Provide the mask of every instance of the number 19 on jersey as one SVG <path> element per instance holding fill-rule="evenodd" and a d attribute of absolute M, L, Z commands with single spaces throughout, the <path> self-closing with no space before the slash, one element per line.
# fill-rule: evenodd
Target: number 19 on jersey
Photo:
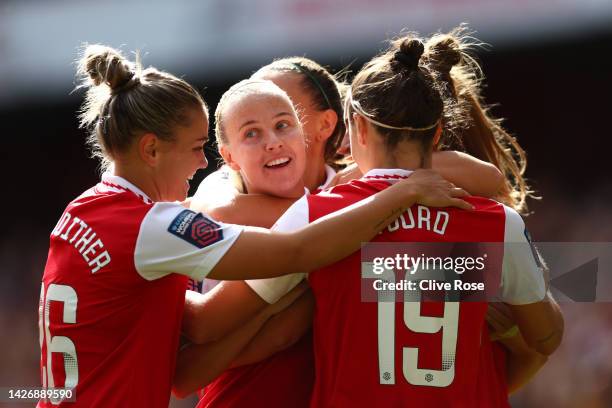
<path fill-rule="evenodd" d="M 442 370 L 418 368 L 419 348 L 413 347 L 402 347 L 402 369 L 405 380 L 412 385 L 438 387 L 447 387 L 453 382 L 455 374 L 455 362 L 460 304 L 456 302 L 444 302 L 444 313 L 443 317 L 421 316 L 420 292 L 416 298 L 403 303 L 403 318 L 405 326 L 412 331 L 418 333 L 436 333 L 442 330 Z M 387 385 L 396 385 L 395 362 L 395 314 L 396 306 L 393 293 L 392 300 L 382 298 L 384 293 L 378 292 L 378 342 L 379 374 L 380 384 Z M 395 274 L 391 271 L 387 271 L 384 279 L 395 282 Z M 405 279 L 409 279 L 408 272 Z"/>

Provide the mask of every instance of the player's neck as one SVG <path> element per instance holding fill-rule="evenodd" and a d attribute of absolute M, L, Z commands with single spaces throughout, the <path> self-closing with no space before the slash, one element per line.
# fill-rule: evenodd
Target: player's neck
<path fill-rule="evenodd" d="M 321 161 L 318 163 L 311 169 L 308 166 L 304 174 L 304 184 L 310 191 L 314 191 L 318 189 L 318 188 L 325 183 L 327 174 L 326 173 L 325 162 Z"/>
<path fill-rule="evenodd" d="M 148 174 L 142 170 L 142 166 L 136 166 L 127 161 L 118 160 L 113 164 L 112 173 L 116 176 L 121 177 L 140 189 L 144 193 L 154 202 L 161 201 L 161 197 L 154 183 L 150 174 Z"/>
<path fill-rule="evenodd" d="M 374 168 L 385 169 L 397 169 L 414 170 L 422 168 L 431 168 L 432 158 L 432 148 L 425 149 L 420 141 L 412 140 L 406 140 L 398 142 L 395 146 L 389 147 L 382 139 L 372 138 L 367 149 L 363 150 L 365 166 L 360 165 L 361 169 L 364 173 Z"/>
<path fill-rule="evenodd" d="M 422 168 L 432 168 L 431 162 L 432 164 L 431 154 L 424 155 L 420 152 L 414 151 L 399 151 L 395 150 L 394 154 L 380 155 L 374 156 L 368 165 L 369 169 L 362 169 L 364 173 L 372 169 L 399 169 L 414 170 Z"/>

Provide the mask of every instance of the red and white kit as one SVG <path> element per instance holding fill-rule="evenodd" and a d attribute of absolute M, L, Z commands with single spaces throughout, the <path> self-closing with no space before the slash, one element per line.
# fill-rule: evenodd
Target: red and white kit
<path fill-rule="evenodd" d="M 50 237 L 50 248 L 43 278 L 40 301 L 41 378 L 44 386 L 50 388 L 74 388 L 76 403 L 41 399 L 37 406 L 41 408 L 69 405 L 76 407 L 168 407 L 188 277 L 200 280 L 206 276 L 231 246 L 242 231 L 240 227 L 219 223 L 174 203 L 153 203 L 143 192 L 123 178 L 106 173 L 99 184 L 88 190 L 68 205 Z"/>
<path fill-rule="evenodd" d="M 312 335 L 310 331 L 294 345 L 260 362 L 227 370 L 205 388 L 199 392 L 200 400 L 196 408 L 239 407 L 247 406 L 253 408 L 281 408 L 290 407 L 295 408 L 308 407 L 314 381 L 314 359 L 312 345 Z M 316 194 L 330 184 L 336 173 L 330 166 L 326 166 L 326 182 L 312 193 Z M 226 186 L 229 182 L 229 176 L 218 172 L 206 183 L 220 183 Z M 205 279 L 201 290 L 205 294 L 216 282 L 211 285 L 209 279 Z M 203 194 L 210 190 L 210 185 L 204 190 Z"/>
<path fill-rule="evenodd" d="M 405 407 L 486 407 L 498 396 L 484 392 L 488 375 L 494 376 L 494 367 L 484 321 L 487 305 L 483 302 L 362 302 L 362 270 L 360 254 L 356 252 L 342 261 L 311 273 L 308 278 L 317 302 L 314 324 L 315 384 L 311 407 Z M 524 223 L 514 210 L 488 199 L 469 197 L 468 201 L 476 207 L 474 211 L 466 211 L 454 208 L 431 208 L 415 205 L 404 214 L 404 222 L 388 227 L 373 242 L 517 242 L 527 245 L 508 245 L 499 260 L 501 271 L 499 295 L 502 301 L 512 304 L 525 304 L 542 300 L 545 293 L 543 276 L 526 239 Z M 385 189 L 393 182 L 410 175 L 409 171 L 397 169 L 376 169 L 369 172 L 361 179 L 335 187 L 318 195 L 304 197 L 294 204 L 276 224 L 275 229 L 285 231 L 295 230 L 325 215 L 345 207 Z M 304 277 L 296 274 L 274 279 L 248 281 L 249 285 L 268 302 L 274 302 Z M 412 222 L 425 213 L 430 220 L 445 220 L 434 229 L 434 222 Z"/>

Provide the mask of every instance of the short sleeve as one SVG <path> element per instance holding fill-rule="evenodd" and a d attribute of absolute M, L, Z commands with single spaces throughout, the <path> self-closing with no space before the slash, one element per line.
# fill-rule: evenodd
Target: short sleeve
<path fill-rule="evenodd" d="M 511 208 L 504 206 L 506 215 L 505 226 L 504 251 L 502 275 L 500 290 L 501 300 L 506 303 L 516 305 L 527 304 L 541 301 L 545 297 L 546 287 L 542 267 L 536 250 L 530 241 L 524 222 L 519 214 Z"/>
<path fill-rule="evenodd" d="M 220 223 L 202 214 L 187 209 L 177 203 L 155 203 L 143 219 L 137 240 L 134 255 L 135 268 L 141 276 L 148 280 L 158 279 L 171 273 L 177 273 L 186 275 L 198 281 L 203 279 L 214 267 L 233 244 L 243 229 L 236 225 Z"/>
<path fill-rule="evenodd" d="M 203 180 L 202 181 L 193 197 L 193 200 L 202 200 L 207 201 L 211 196 L 215 196 L 221 193 L 225 194 L 226 192 L 230 194 L 235 194 L 236 190 L 231 177 L 230 171 L 225 165 L 218 170 L 212 173 Z"/>
<path fill-rule="evenodd" d="M 306 274 L 300 273 L 296 273 L 275 278 L 264 279 L 248 280 L 245 282 L 263 299 L 269 303 L 274 303 L 296 286 L 305 278 Z M 309 224 L 309 211 L 307 195 L 305 195 L 297 201 L 280 217 L 272 228 L 274 231 L 289 232 L 294 231 Z"/>

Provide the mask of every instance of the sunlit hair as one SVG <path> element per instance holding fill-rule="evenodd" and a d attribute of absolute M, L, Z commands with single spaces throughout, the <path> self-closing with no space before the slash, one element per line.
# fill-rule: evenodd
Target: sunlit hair
<path fill-rule="evenodd" d="M 461 150 L 482 160 L 490 162 L 500 169 L 505 176 L 506 184 L 498 199 L 525 215 L 527 211 L 526 198 L 534 196 L 524 176 L 527 163 L 525 152 L 518 142 L 502 126 L 502 119 L 496 118 L 492 115 L 481 94 L 483 73 L 474 58 L 470 56 L 470 51 L 481 45 L 477 40 L 470 36 L 466 26 L 462 25 L 448 33 L 433 35 L 426 43 L 423 58 L 429 65 L 439 84 L 443 95 L 454 102 L 452 110 L 446 109 L 449 114 L 445 117 L 451 121 L 451 126 L 444 124 L 441 149 Z"/>
<path fill-rule="evenodd" d="M 416 141 L 421 148 L 423 155 L 431 149 L 436 130 L 443 118 L 446 104 L 434 76 L 427 65 L 421 60 L 424 50 L 424 43 L 412 33 L 392 41 L 389 48 L 365 64 L 355 77 L 345 103 L 345 114 L 348 119 L 352 119 L 352 113 L 357 112 L 370 122 L 375 129 L 382 137 L 389 153 L 393 156 L 396 145 L 404 141 Z"/>
<path fill-rule="evenodd" d="M 193 110 L 202 110 L 207 113 L 206 105 L 199 93 L 185 81 L 170 74 L 151 67 L 143 69 L 139 61 L 132 62 L 123 57 L 119 51 L 103 45 L 86 45 L 79 61 L 77 74 L 81 82 L 79 86 L 87 89 L 85 100 L 79 113 L 80 125 L 89 129 L 90 133 L 87 142 L 91 149 L 93 156 L 100 159 L 102 169 L 106 169 L 118 153 L 125 152 L 138 137 L 145 133 L 152 133 L 162 140 L 173 141 L 176 126 L 189 126 L 190 115 Z"/>

